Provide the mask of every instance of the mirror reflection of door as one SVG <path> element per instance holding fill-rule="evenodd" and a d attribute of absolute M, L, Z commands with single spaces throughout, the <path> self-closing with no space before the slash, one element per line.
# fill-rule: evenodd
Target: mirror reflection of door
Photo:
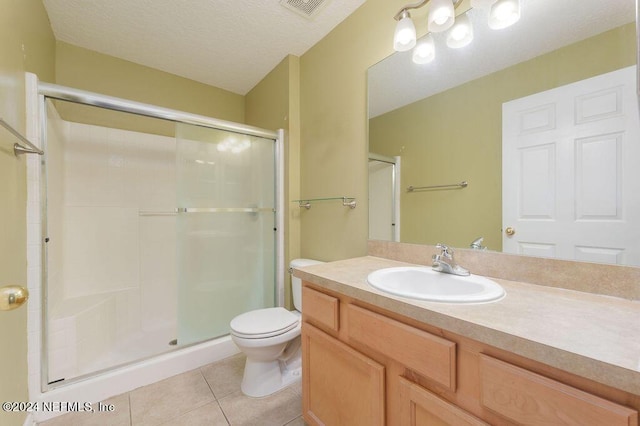
<path fill-rule="evenodd" d="M 635 90 L 636 67 L 632 66 L 503 104 L 503 250 L 510 253 L 603 263 L 640 265 L 640 225 L 634 219 L 640 217 L 640 169 L 636 164 L 640 155 L 640 127 Z"/>
<path fill-rule="evenodd" d="M 399 241 L 400 224 L 399 223 L 399 167 L 400 157 L 387 157 L 374 154 L 370 154 L 368 166 L 369 180 L 369 239 L 392 241 Z"/>

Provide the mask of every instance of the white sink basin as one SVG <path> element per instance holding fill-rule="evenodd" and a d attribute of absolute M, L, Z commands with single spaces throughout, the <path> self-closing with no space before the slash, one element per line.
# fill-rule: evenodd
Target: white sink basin
<path fill-rule="evenodd" d="M 495 282 L 484 277 L 475 275 L 460 276 L 433 271 L 430 267 L 395 267 L 377 270 L 368 275 L 367 280 L 370 285 L 384 292 L 403 297 L 431 301 L 451 303 L 468 303 L 489 302 L 499 300 L 506 294 L 503 288 Z"/>

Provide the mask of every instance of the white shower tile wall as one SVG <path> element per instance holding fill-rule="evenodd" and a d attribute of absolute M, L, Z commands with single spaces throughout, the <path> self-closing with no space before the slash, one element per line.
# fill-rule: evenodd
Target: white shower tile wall
<path fill-rule="evenodd" d="M 76 336 L 76 316 L 70 316 L 65 318 L 49 320 L 48 348 L 49 346 L 49 374 L 50 380 L 56 380 L 75 375 L 77 370 L 77 344 L 78 340 Z"/>
<path fill-rule="evenodd" d="M 140 238 L 140 290 L 138 296 L 145 302 L 140 305 L 141 309 L 131 314 L 140 316 L 141 328 L 147 332 L 153 332 L 159 327 L 173 333 L 173 337 L 169 339 L 176 338 L 176 331 L 175 323 L 172 329 L 166 324 L 169 319 L 177 317 L 177 288 L 169 278 L 177 276 L 176 264 L 174 260 L 176 255 L 176 237 L 175 226 L 176 218 L 171 216 L 148 216 L 147 220 L 141 221 L 139 226 Z"/>
<path fill-rule="evenodd" d="M 48 170 L 48 226 L 51 242 L 48 246 L 49 284 L 49 380 L 72 377 L 167 350 L 169 341 L 175 337 L 177 316 L 176 308 L 175 261 L 175 206 L 175 138 L 62 121 L 49 111 Z M 144 342 L 146 332 L 154 333 L 156 343 L 137 349 L 134 344 Z M 33 239 L 34 250 L 40 248 L 40 239 Z M 38 177 L 31 176 L 35 186 L 39 186 Z M 35 212 L 30 210 L 29 217 L 35 216 Z"/>

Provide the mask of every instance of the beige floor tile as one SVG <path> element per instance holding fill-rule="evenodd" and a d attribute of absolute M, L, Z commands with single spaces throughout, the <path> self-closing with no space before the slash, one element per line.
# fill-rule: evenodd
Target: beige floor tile
<path fill-rule="evenodd" d="M 44 426 L 100 426 L 104 425 L 117 426 L 130 426 L 130 417 L 129 394 L 124 394 L 106 400 L 101 403 L 105 406 L 109 404 L 113 404 L 113 411 L 105 411 L 97 412 L 99 404 L 91 404 L 95 412 L 83 412 L 69 413 L 38 424 Z"/>
<path fill-rule="evenodd" d="M 135 390 L 130 393 L 131 415 L 132 425 L 157 425 L 175 418 L 213 401 L 214 397 L 199 368 L 161 381 Z"/>
<path fill-rule="evenodd" d="M 245 356 L 240 354 L 215 363 L 135 390 L 129 393 L 106 400 L 103 404 L 114 404 L 114 412 L 90 413 L 71 413 L 40 424 L 47 426 L 98 426 L 107 425 L 114 426 L 145 425 L 189 425 L 226 426 L 230 424 L 234 426 L 283 426 L 301 426 L 306 425 L 301 417 L 301 384 L 297 383 L 273 395 L 263 398 L 250 398 L 240 393 L 240 385 L 244 368 Z M 215 401 L 214 393 L 219 396 L 219 402 Z M 99 405 L 93 404 L 95 410 Z"/>
<path fill-rule="evenodd" d="M 200 426 L 228 426 L 228 423 L 217 401 L 214 401 L 189 412 L 181 416 L 162 424 L 164 425 L 177 425 Z"/>
<path fill-rule="evenodd" d="M 210 386 L 217 400 L 240 390 L 240 386 L 244 370 L 245 358 L 244 354 L 238 354 L 233 356 L 201 368 L 202 373 Z"/>
<path fill-rule="evenodd" d="M 219 400 L 220 405 L 224 413 L 232 426 L 281 426 L 295 419 L 301 415 L 301 397 L 293 390 L 288 388 L 269 396 L 262 398 L 253 398 L 245 396 L 239 391 Z"/>
<path fill-rule="evenodd" d="M 289 388 L 295 392 L 301 397 L 302 395 L 302 382 L 300 379 L 299 381 L 290 385 Z"/>

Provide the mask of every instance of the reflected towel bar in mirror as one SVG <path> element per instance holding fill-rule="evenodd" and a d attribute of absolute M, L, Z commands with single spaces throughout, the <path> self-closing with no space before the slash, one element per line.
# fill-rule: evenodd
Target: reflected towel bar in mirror
<path fill-rule="evenodd" d="M 454 184 L 439 185 L 423 186 L 420 187 L 410 186 L 407 188 L 407 192 L 411 192 L 421 190 L 439 189 L 456 188 L 464 188 L 468 186 L 468 182 L 466 181 L 462 181 L 462 182 Z"/>
<path fill-rule="evenodd" d="M 31 142 L 27 138 L 22 135 L 16 130 L 8 123 L 4 119 L 0 118 L 0 125 L 2 126 L 18 139 L 22 143 L 14 143 L 13 147 L 14 149 L 14 154 L 17 156 L 21 154 L 30 154 L 34 153 L 43 156 L 44 152 L 38 148 Z"/>

